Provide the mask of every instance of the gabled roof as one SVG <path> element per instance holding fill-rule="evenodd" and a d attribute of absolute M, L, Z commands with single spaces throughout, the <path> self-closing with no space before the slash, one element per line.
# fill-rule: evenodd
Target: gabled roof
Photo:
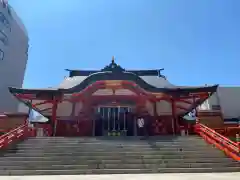
<path fill-rule="evenodd" d="M 157 76 L 165 78 L 166 77 L 160 74 L 160 72 L 164 69 L 155 69 L 151 70 L 125 70 L 123 71 L 128 72 L 136 74 L 138 76 Z M 102 70 L 98 71 L 100 70 L 76 70 L 66 69 L 66 71 L 69 71 L 69 77 L 84 76 L 88 76 L 95 73 L 102 72 Z"/>
<path fill-rule="evenodd" d="M 88 76 L 76 75 L 78 76 L 71 75 L 71 72 L 76 74 L 70 69 L 70 77 L 64 79 L 63 83 L 61 83 L 58 87 L 54 88 L 36 89 L 26 89 L 10 87 L 9 90 L 10 92 L 19 98 L 19 94 L 33 94 L 37 99 L 41 99 L 51 98 L 58 95 L 78 93 L 86 89 L 90 86 L 97 82 L 104 83 L 102 82 L 111 80 L 116 81 L 131 81 L 132 86 L 136 87 L 143 92 L 145 91 L 153 94 L 164 93 L 176 98 L 181 97 L 186 98 L 192 98 L 190 93 L 207 93 L 210 97 L 217 89 L 218 85 L 210 86 L 191 87 L 183 86 L 176 86 L 168 82 L 166 78 L 155 74 L 158 70 L 132 71 L 127 71 L 113 61 L 107 66 L 99 71 L 84 71 L 85 74 L 90 74 Z M 204 96 L 196 100 L 195 104 L 193 102 L 188 105 L 187 110 L 179 111 L 179 114 L 183 114 L 190 111 L 197 106 L 205 101 L 208 97 Z M 31 102 L 26 102 L 26 99 L 20 99 L 19 100 L 24 102 L 27 106 L 31 106 Z M 142 77 L 137 74 L 142 74 Z"/>
<path fill-rule="evenodd" d="M 71 73 L 77 73 L 77 72 L 69 70 L 70 72 L 70 77 L 66 78 L 64 82 L 60 86 L 55 88 L 39 89 L 23 89 L 10 87 L 9 89 L 11 93 L 26 93 L 31 94 L 44 92 L 52 94 L 57 93 L 63 93 L 70 94 L 81 91 L 93 83 L 97 81 L 112 80 L 120 80 L 131 81 L 137 84 L 141 88 L 147 91 L 155 93 L 163 92 L 164 93 L 170 93 L 174 94 L 179 93 L 200 92 L 202 91 L 207 92 L 215 92 L 218 85 L 207 87 L 185 87 L 175 86 L 169 83 L 165 77 L 157 76 L 163 69 L 157 70 L 151 70 L 131 71 L 127 71 L 123 68 L 115 63 L 113 58 L 111 63 L 103 68 L 102 70 L 98 71 L 84 71 L 84 75 L 89 73 L 89 76 L 71 76 Z M 142 73 L 142 76 L 137 75 Z M 81 73 L 79 70 L 78 73 Z"/>
<path fill-rule="evenodd" d="M 90 76 L 90 75 L 102 72 L 110 72 L 108 71 L 115 72 L 127 72 L 132 73 L 138 76 L 158 76 L 164 78 L 166 77 L 162 75 L 161 76 L 161 71 L 165 69 L 161 69 L 143 70 L 127 70 L 123 68 L 119 65 L 115 63 L 114 58 L 113 56 L 112 62 L 108 65 L 103 68 L 104 69 L 98 70 L 74 70 L 66 69 L 66 71 L 69 71 L 69 77 L 82 76 Z"/>
<path fill-rule="evenodd" d="M 210 92 L 215 92 L 218 86 L 217 85 L 213 86 L 191 87 L 185 87 L 171 86 L 171 85 L 167 87 L 157 87 L 152 84 L 150 84 L 145 81 L 140 77 L 134 74 L 135 73 L 125 72 L 113 72 L 109 71 L 107 72 L 103 72 L 95 73 L 87 77 L 82 79 L 79 84 L 75 84 L 74 86 L 68 88 L 63 87 L 44 89 L 30 89 L 12 88 L 14 87 L 9 88 L 10 92 L 13 93 L 26 93 L 31 94 L 43 92 L 52 93 L 63 93 L 70 94 L 81 91 L 93 83 L 97 81 L 112 80 L 122 80 L 131 81 L 135 83 L 141 88 L 147 91 L 155 93 L 159 93 L 159 92 L 175 94 L 183 93 Z"/>

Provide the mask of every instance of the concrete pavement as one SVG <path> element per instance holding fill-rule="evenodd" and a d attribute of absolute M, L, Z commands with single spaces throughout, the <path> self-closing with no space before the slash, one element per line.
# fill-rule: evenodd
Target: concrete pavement
<path fill-rule="evenodd" d="M 0 180 L 33 180 L 31 179 L 38 180 L 70 180 L 68 179 L 75 180 L 137 180 L 159 180 L 160 178 L 164 179 L 175 180 L 223 180 L 239 180 L 240 178 L 240 172 L 238 173 L 196 173 L 190 174 L 192 173 L 183 174 L 179 173 L 175 174 L 174 173 L 168 174 L 116 174 L 110 175 L 112 174 L 106 175 L 75 175 L 47 176 L 0 176 Z"/>

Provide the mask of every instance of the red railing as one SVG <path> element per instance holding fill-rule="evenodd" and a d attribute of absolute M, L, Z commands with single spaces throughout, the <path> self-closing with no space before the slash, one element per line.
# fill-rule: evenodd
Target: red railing
<path fill-rule="evenodd" d="M 196 132 L 202 137 L 209 143 L 214 145 L 219 149 L 226 153 L 225 154 L 234 159 L 237 161 L 240 161 L 240 145 L 238 142 L 236 143 L 232 141 L 218 133 L 214 130 L 200 123 L 198 123 L 195 128 Z"/>
<path fill-rule="evenodd" d="M 31 136 L 35 136 L 35 132 L 33 128 L 29 128 L 27 124 L 23 124 L 25 125 L 22 125 L 17 128 L 12 130 L 7 133 L 2 135 L 1 137 L 0 135 L 0 149 L 3 148 L 7 147 L 9 145 L 14 142 L 18 140 L 22 140 L 26 138 Z"/>

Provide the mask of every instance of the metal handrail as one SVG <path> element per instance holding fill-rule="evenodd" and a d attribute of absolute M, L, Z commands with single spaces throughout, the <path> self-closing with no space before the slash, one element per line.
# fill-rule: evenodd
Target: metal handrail
<path fill-rule="evenodd" d="M 4 138 L 4 137 L 9 135 L 18 130 L 18 129 L 22 129 L 21 128 L 26 126 L 25 123 L 24 125 L 20 125 L 20 126 L 6 133 L 1 136 L 0 135 L 0 139 Z"/>
<path fill-rule="evenodd" d="M 213 138 L 221 143 L 222 143 L 226 146 L 231 147 L 229 148 L 236 152 L 239 153 L 239 148 L 237 143 L 232 141 L 229 139 L 218 133 L 214 130 L 202 124 L 198 124 L 200 125 L 200 130 L 201 128 L 203 132 L 206 133 Z"/>
<path fill-rule="evenodd" d="M 200 123 L 197 123 L 195 130 L 201 136 L 208 142 L 215 145 L 217 148 L 223 151 L 229 156 L 237 161 L 240 161 L 240 148 L 239 144 L 234 142 L 218 133 L 214 130 Z"/>
<path fill-rule="evenodd" d="M 0 137 L 0 149 L 5 147 L 12 143 L 13 142 L 18 139 L 24 138 L 30 135 L 29 132 L 30 129 L 29 129 L 27 124 L 23 124 L 25 125 L 20 125 L 20 126 L 12 130 L 7 133 L 6 133 L 1 136 Z"/>

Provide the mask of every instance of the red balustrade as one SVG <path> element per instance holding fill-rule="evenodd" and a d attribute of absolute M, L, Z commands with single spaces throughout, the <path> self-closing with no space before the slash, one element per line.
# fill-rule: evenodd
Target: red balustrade
<path fill-rule="evenodd" d="M 8 146 L 14 142 L 16 142 L 18 140 L 22 140 L 26 138 L 31 136 L 35 136 L 36 134 L 35 129 L 33 128 L 29 128 L 27 124 L 23 124 L 25 125 L 22 125 L 17 128 L 12 130 L 7 133 L 2 135 L 1 137 L 0 135 L 0 149 L 3 148 L 7 147 Z"/>
<path fill-rule="evenodd" d="M 240 161 L 240 144 L 232 141 L 218 133 L 214 130 L 200 123 L 198 123 L 195 128 L 195 131 L 201 136 L 209 143 L 214 145 L 219 149 L 226 153 L 225 154 L 234 159 L 237 161 Z"/>

